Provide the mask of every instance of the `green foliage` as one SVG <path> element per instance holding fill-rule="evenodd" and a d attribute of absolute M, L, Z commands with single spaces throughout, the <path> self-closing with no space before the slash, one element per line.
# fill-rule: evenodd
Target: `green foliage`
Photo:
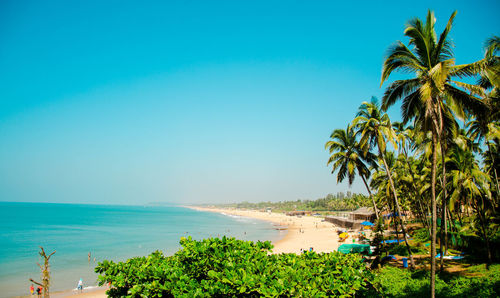
<path fill-rule="evenodd" d="M 377 256 L 378 259 L 382 253 L 382 244 L 381 244 L 384 239 L 384 234 L 383 236 L 384 230 L 384 225 L 383 220 L 384 219 L 380 218 L 379 219 L 376 223 L 374 231 L 375 232 L 373 238 L 371 242 L 371 246 L 375 246 L 375 250 L 373 253 L 373 255 Z"/>
<path fill-rule="evenodd" d="M 326 197 L 313 200 L 303 200 L 274 202 L 262 202 L 256 203 L 246 202 L 227 204 L 223 204 L 217 205 L 218 207 L 229 208 L 263 209 L 270 208 L 274 211 L 291 211 L 296 210 L 319 211 L 350 211 L 355 210 L 361 207 L 369 207 L 373 206 L 369 197 L 362 194 L 354 194 L 348 191 L 346 194 L 340 192 L 334 195 L 329 193 Z"/>
<path fill-rule="evenodd" d="M 441 275 L 436 277 L 436 297 L 498 297 L 500 294 L 500 265 L 494 265 L 488 270 L 484 269 L 484 265 L 477 268 L 469 269 L 469 273 L 478 273 L 472 277 L 452 275 Z M 413 271 L 391 267 L 386 267 L 378 271 L 373 282 L 374 286 L 379 292 L 373 290 L 364 292 L 362 296 L 369 297 L 424 297 L 428 296 L 430 287 L 429 276 L 429 272 L 421 270 Z"/>
<path fill-rule="evenodd" d="M 105 261 L 97 265 L 95 272 L 100 273 L 99 280 L 101 285 L 111 282 L 112 288 L 107 292 L 110 297 L 202 297 L 224 296 L 247 297 L 324 297 L 329 296 L 350 297 L 366 286 L 371 277 L 359 256 L 355 254 L 344 255 L 337 252 L 318 254 L 314 252 L 308 252 L 300 255 L 292 254 L 270 254 L 272 247 L 270 242 L 252 242 L 223 237 L 222 239 L 215 238 L 196 241 L 189 238 L 182 238 L 180 242 L 183 248 L 172 256 L 168 257 L 157 251 L 146 257 L 132 258 L 124 262 Z"/>
<path fill-rule="evenodd" d="M 393 244 L 395 245 L 391 245 L 388 249 L 389 254 L 394 255 L 404 256 L 408 256 L 408 250 L 406 246 L 407 245 L 399 244 Z M 426 254 L 429 252 L 426 250 L 418 247 L 412 246 L 411 245 L 411 250 L 412 254 Z"/>
<path fill-rule="evenodd" d="M 414 241 L 418 242 L 422 242 L 422 243 L 430 241 L 430 237 L 428 229 L 424 228 L 420 228 L 422 229 L 415 230 L 413 233 L 413 235 Z"/>

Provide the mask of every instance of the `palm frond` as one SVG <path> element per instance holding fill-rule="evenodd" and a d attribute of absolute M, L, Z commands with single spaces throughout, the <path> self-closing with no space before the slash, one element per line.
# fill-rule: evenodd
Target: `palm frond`
<path fill-rule="evenodd" d="M 406 47 L 402 42 L 398 41 L 396 44 L 389 48 L 388 52 L 387 57 L 384 61 L 382 72 L 381 82 L 381 86 L 393 71 L 414 72 L 424 71 L 425 67 L 419 59 L 411 50 Z"/>
<path fill-rule="evenodd" d="M 488 108 L 480 99 L 461 90 L 456 88 L 449 84 L 445 84 L 444 89 L 445 93 L 450 100 L 454 101 L 454 104 L 458 107 L 462 107 L 465 111 L 474 115 L 480 117 L 486 113 Z"/>
<path fill-rule="evenodd" d="M 473 63 L 460 65 L 455 65 L 451 71 L 450 72 L 450 76 L 455 77 L 463 78 L 467 77 L 471 77 L 481 72 L 485 69 L 485 62 L 487 62 L 483 59 Z"/>
<path fill-rule="evenodd" d="M 449 81 L 451 82 L 459 87 L 468 91 L 473 95 L 476 95 L 481 97 L 485 97 L 486 95 L 484 88 L 481 87 L 481 86 L 470 84 L 465 83 L 453 80 Z"/>
<path fill-rule="evenodd" d="M 425 30 L 422 25 L 421 21 L 417 18 L 410 20 L 404 32 L 404 34 L 410 38 L 409 44 L 414 45 L 414 51 L 417 53 L 418 61 L 426 68 L 432 67 L 431 59 L 431 55 L 429 46 L 430 40 L 426 37 Z"/>
<path fill-rule="evenodd" d="M 393 105 L 398 99 L 405 97 L 409 94 L 414 92 L 420 85 L 420 81 L 417 77 L 416 79 L 400 80 L 395 81 L 387 87 L 382 98 L 382 110 L 386 111 L 389 107 Z"/>
<path fill-rule="evenodd" d="M 457 11 L 455 10 L 450 17 L 444 31 L 441 33 L 439 41 L 436 46 L 434 54 L 434 57 L 433 57 L 435 61 L 440 61 L 450 59 L 453 55 L 452 49 L 452 45 L 447 38 L 449 32 L 450 32 L 453 22 L 454 18 L 455 18 Z"/>
<path fill-rule="evenodd" d="M 485 54 L 485 58 L 488 59 L 488 60 L 493 58 L 500 49 L 500 37 L 496 36 L 492 36 L 492 37 L 487 39 L 485 43 L 486 52 Z"/>

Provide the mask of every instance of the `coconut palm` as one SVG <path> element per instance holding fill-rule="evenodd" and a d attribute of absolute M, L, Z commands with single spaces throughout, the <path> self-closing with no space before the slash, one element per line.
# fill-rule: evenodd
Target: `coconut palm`
<path fill-rule="evenodd" d="M 493 89 L 484 95 L 483 102 L 487 105 L 487 109 L 481 115 L 477 115 L 476 118 L 468 122 L 469 136 L 480 142 L 484 140 L 488 148 L 488 153 L 492 153 L 491 143 L 486 140 L 486 137 L 490 132 L 491 123 L 500 121 L 500 57 L 496 55 L 500 49 L 500 37 L 494 36 L 488 39 L 485 44 L 485 57 L 481 60 L 475 63 L 468 65 L 468 67 L 472 68 L 480 74 L 479 85 L 486 89 Z M 498 181 L 498 174 L 495 168 L 493 168 L 494 182 L 495 183 L 497 196 L 500 192 L 500 187 Z M 488 159 L 495 163 L 495 155 L 490 155 Z"/>
<path fill-rule="evenodd" d="M 355 133 L 352 127 L 349 124 L 345 130 L 339 129 L 334 130 L 330 137 L 333 140 L 326 142 L 325 149 L 329 150 L 331 155 L 326 165 L 332 164 L 332 174 L 338 170 L 337 179 L 337 183 L 342 182 L 347 176 L 349 185 L 352 185 L 356 175 L 356 171 L 363 181 L 371 199 L 377 220 L 379 217 L 379 212 L 372 194 L 366 180 L 370 175 L 369 166 L 376 167 L 375 157 L 371 152 L 363 153 L 356 141 Z"/>
<path fill-rule="evenodd" d="M 378 100 L 373 96 L 370 102 L 363 102 L 358 110 L 357 117 L 354 119 L 353 124 L 359 131 L 357 132 L 361 135 L 360 140 L 360 145 L 363 149 L 365 153 L 369 152 L 376 146 L 378 150 L 378 156 L 384 165 L 384 168 L 386 172 L 393 195 L 396 208 L 399 215 L 401 215 L 401 210 L 399 204 L 398 197 L 389 167 L 385 158 L 386 146 L 386 137 L 396 148 L 397 146 L 394 140 L 395 134 L 392 128 L 391 121 L 386 113 L 381 112 Z M 414 262 L 410 246 L 408 242 L 405 226 L 402 220 L 400 218 L 401 226 L 403 231 L 405 243 L 407 247 L 410 259 L 411 267 L 414 268 Z"/>
<path fill-rule="evenodd" d="M 416 166 L 415 161 L 410 154 L 416 151 L 415 149 L 417 146 L 416 142 L 417 130 L 410 126 L 406 126 L 401 122 L 394 122 L 393 127 L 396 134 L 396 138 L 398 145 L 398 149 L 400 153 L 398 158 L 401 162 L 403 168 L 406 168 L 407 172 L 402 178 L 408 185 L 409 191 L 414 194 L 415 202 L 415 207 L 418 209 L 421 216 L 422 222 L 425 227 L 429 228 L 425 215 L 426 213 L 422 205 L 423 201 L 419 190 L 417 186 L 417 182 L 418 176 L 413 168 Z"/>
<path fill-rule="evenodd" d="M 436 245 L 436 230 L 437 222 L 436 191 L 437 153 L 438 141 L 443 141 L 446 121 L 454 117 L 450 110 L 451 108 L 457 117 L 465 117 L 465 112 L 472 112 L 479 113 L 483 106 L 482 102 L 473 94 L 483 94 L 483 89 L 477 86 L 454 81 L 452 76 L 464 76 L 470 74 L 470 69 L 455 66 L 452 49 L 452 45 L 448 38 L 456 12 L 451 15 L 446 27 L 438 39 L 434 29 L 435 21 L 434 13 L 429 10 L 425 23 L 417 18 L 410 20 L 406 27 L 404 33 L 409 39 L 410 48 L 400 41 L 390 48 L 383 66 L 381 84 L 383 84 L 394 71 L 413 72 L 416 78 L 394 81 L 388 86 L 384 93 L 382 106 L 384 110 L 398 101 L 402 99 L 402 115 L 405 122 L 413 118 L 422 123 L 423 128 L 432 132 L 431 204 L 432 208 L 431 265 L 431 297 L 435 297 Z M 468 93 L 461 89 L 465 89 L 471 93 Z"/>
<path fill-rule="evenodd" d="M 450 208 L 453 208 L 458 200 L 467 201 L 467 205 L 473 206 L 476 211 L 476 218 L 478 219 L 480 228 L 479 231 L 486 244 L 488 261 L 489 265 L 492 260 L 492 255 L 490 245 L 490 237 L 487 226 L 487 218 L 489 211 L 493 209 L 491 207 L 492 203 L 489 183 L 490 179 L 488 175 L 481 171 L 471 151 L 459 146 L 454 146 L 451 151 L 450 157 L 448 160 L 450 181 L 452 192 L 450 199 Z"/>
<path fill-rule="evenodd" d="M 385 169 L 375 170 L 372 176 L 372 180 L 370 185 L 373 189 L 377 189 L 377 193 L 380 197 L 380 200 L 385 200 L 387 207 L 387 211 L 389 211 L 393 214 L 391 222 L 394 226 L 398 243 L 400 238 L 399 233 L 400 229 L 397 227 L 403 225 L 400 219 L 403 214 L 399 212 L 395 203 L 395 198 Z M 401 196 L 404 183 L 401 183 L 401 163 L 394 152 L 390 151 L 385 151 L 384 158 L 390 170 L 393 181 L 397 181 L 396 188 L 398 197 L 398 201 L 402 206 Z"/>

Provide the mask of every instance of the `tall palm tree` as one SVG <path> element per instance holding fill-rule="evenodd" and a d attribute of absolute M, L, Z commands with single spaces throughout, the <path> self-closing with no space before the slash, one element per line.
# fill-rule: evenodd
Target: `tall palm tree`
<path fill-rule="evenodd" d="M 422 205 L 423 201 L 421 194 L 417 186 L 417 175 L 413 168 L 416 166 L 415 161 L 410 154 L 416 146 L 416 136 L 418 135 L 417 130 L 410 126 L 406 127 L 402 122 L 394 122 L 393 127 L 395 132 L 398 145 L 398 149 L 401 155 L 397 158 L 401 160 L 402 167 L 407 169 L 407 174 L 403 177 L 403 181 L 408 182 L 409 190 L 413 194 L 415 199 L 414 202 L 415 206 L 419 211 L 424 227 L 429 228 L 426 218 L 426 212 Z"/>
<path fill-rule="evenodd" d="M 360 141 L 360 145 L 363 149 L 365 153 L 370 151 L 373 147 L 377 146 L 379 159 L 383 162 L 384 166 L 393 194 L 396 210 L 401 218 L 401 209 L 399 205 L 398 196 L 394 184 L 390 170 L 385 157 L 386 145 L 386 137 L 396 148 L 397 146 L 394 140 L 395 135 L 389 118 L 387 114 L 381 112 L 378 101 L 374 96 L 370 102 L 363 102 L 361 106 L 359 107 L 357 115 L 353 122 L 353 126 L 357 127 L 361 136 Z M 414 268 L 414 263 L 404 223 L 400 217 L 399 221 L 400 221 L 403 232 L 405 243 L 407 247 L 410 259 L 411 267 Z"/>
<path fill-rule="evenodd" d="M 476 211 L 476 218 L 479 219 L 480 233 L 485 242 L 487 251 L 488 265 L 492 260 L 492 255 L 490 245 L 490 239 L 487 226 L 487 213 L 493 208 L 488 208 L 491 204 L 491 196 L 489 183 L 490 179 L 488 175 L 481 171 L 471 151 L 459 146 L 454 146 L 451 151 L 450 157 L 448 160 L 450 170 L 449 174 L 452 193 L 450 197 L 450 207 L 453 207 L 458 200 L 468 200 L 470 205 L 475 206 Z"/>
<path fill-rule="evenodd" d="M 326 165 L 332 164 L 332 174 L 338 170 L 337 179 L 337 183 L 342 182 L 347 176 L 349 185 L 352 185 L 356 175 L 356 171 L 363 181 L 371 199 L 377 220 L 379 217 L 379 213 L 374 198 L 366 181 L 370 175 L 369 166 L 376 167 L 375 156 L 371 153 L 364 154 L 356 141 L 356 136 L 352 127 L 349 124 L 345 130 L 339 129 L 334 130 L 330 137 L 332 140 L 327 142 L 325 145 L 325 149 L 329 150 L 331 155 Z"/>
<path fill-rule="evenodd" d="M 437 209 L 436 202 L 436 174 L 438 141 L 443 141 L 443 132 L 446 128 L 445 123 L 453 117 L 450 108 L 457 116 L 464 117 L 464 111 L 479 112 L 483 106 L 480 100 L 472 95 L 482 93 L 482 88 L 452 80 L 452 76 L 463 76 L 468 74 L 467 68 L 455 66 L 452 49 L 452 44 L 448 38 L 456 12 L 451 15 L 446 27 L 438 39 L 434 28 L 435 22 L 434 12 L 428 11 L 425 23 L 417 18 L 410 20 L 406 27 L 404 33 L 409 39 L 410 48 L 400 41 L 390 48 L 386 59 L 383 64 L 381 86 L 395 70 L 415 73 L 415 78 L 394 81 L 387 88 L 384 94 L 382 107 L 385 110 L 399 100 L 402 100 L 401 110 L 404 121 L 415 118 L 422 123 L 424 128 L 432 132 L 431 202 L 432 207 L 431 250 L 431 297 L 435 297 L 436 243 Z M 461 89 L 466 89 L 470 94 Z"/>
<path fill-rule="evenodd" d="M 487 141 L 485 137 L 490 131 L 491 123 L 500 121 L 500 57 L 496 55 L 499 50 L 500 52 L 500 37 L 494 36 L 488 39 L 485 44 L 485 57 L 481 60 L 468 66 L 476 71 L 480 74 L 479 85 L 486 89 L 491 89 L 491 91 L 484 94 L 483 101 L 488 107 L 483 115 L 477 115 L 476 118 L 468 123 L 469 135 L 478 141 L 485 140 L 485 142 L 488 147 L 488 152 L 492 153 L 491 143 Z M 494 180 L 497 196 L 500 192 L 500 188 L 498 178 L 498 174 L 495 168 L 493 168 Z M 495 160 L 494 155 L 490 155 L 489 158 L 494 164 Z"/>
<path fill-rule="evenodd" d="M 401 230 L 397 227 L 402 225 L 400 220 L 401 216 L 398 211 L 395 202 L 394 194 L 385 169 L 381 169 L 375 171 L 372 176 L 372 180 L 370 185 L 373 189 L 377 189 L 377 194 L 379 194 L 381 200 L 385 200 L 387 206 L 387 210 L 392 212 L 392 219 L 391 221 L 394 227 L 396 234 L 397 239 L 399 245 L 400 237 L 399 230 Z M 399 182 L 396 186 L 396 190 L 398 195 L 398 201 L 402 200 L 400 196 L 401 192 L 401 187 L 403 183 L 401 183 L 400 168 L 400 164 L 394 152 L 390 151 L 385 151 L 384 156 L 386 162 L 390 170 L 391 175 L 394 180 Z"/>

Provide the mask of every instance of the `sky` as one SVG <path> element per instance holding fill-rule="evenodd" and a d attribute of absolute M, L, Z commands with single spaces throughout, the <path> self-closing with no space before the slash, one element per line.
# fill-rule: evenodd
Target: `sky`
<path fill-rule="evenodd" d="M 341 191 L 367 193 L 359 177 L 350 188 L 346 182 L 338 184 L 326 164 L 329 154 L 323 147 L 334 129 L 343 128 L 353 119 L 360 104 L 372 96 L 381 97 L 387 84 L 380 86 L 382 62 L 389 46 L 398 40 L 407 41 L 403 35 L 404 25 L 414 17 L 425 18 L 428 9 L 435 11 L 439 35 L 453 11 L 458 11 L 450 37 L 454 41 L 456 64 L 473 62 L 482 58 L 484 40 L 500 33 L 500 1 L 356 1 L 144 1 L 0 1 L 0 201 L 112 204 L 143 204 L 154 201 L 183 204 L 315 199 Z M 400 119 L 398 105 L 388 111 L 393 121 Z M 409 76 L 401 74 L 392 76 L 388 81 Z"/>

